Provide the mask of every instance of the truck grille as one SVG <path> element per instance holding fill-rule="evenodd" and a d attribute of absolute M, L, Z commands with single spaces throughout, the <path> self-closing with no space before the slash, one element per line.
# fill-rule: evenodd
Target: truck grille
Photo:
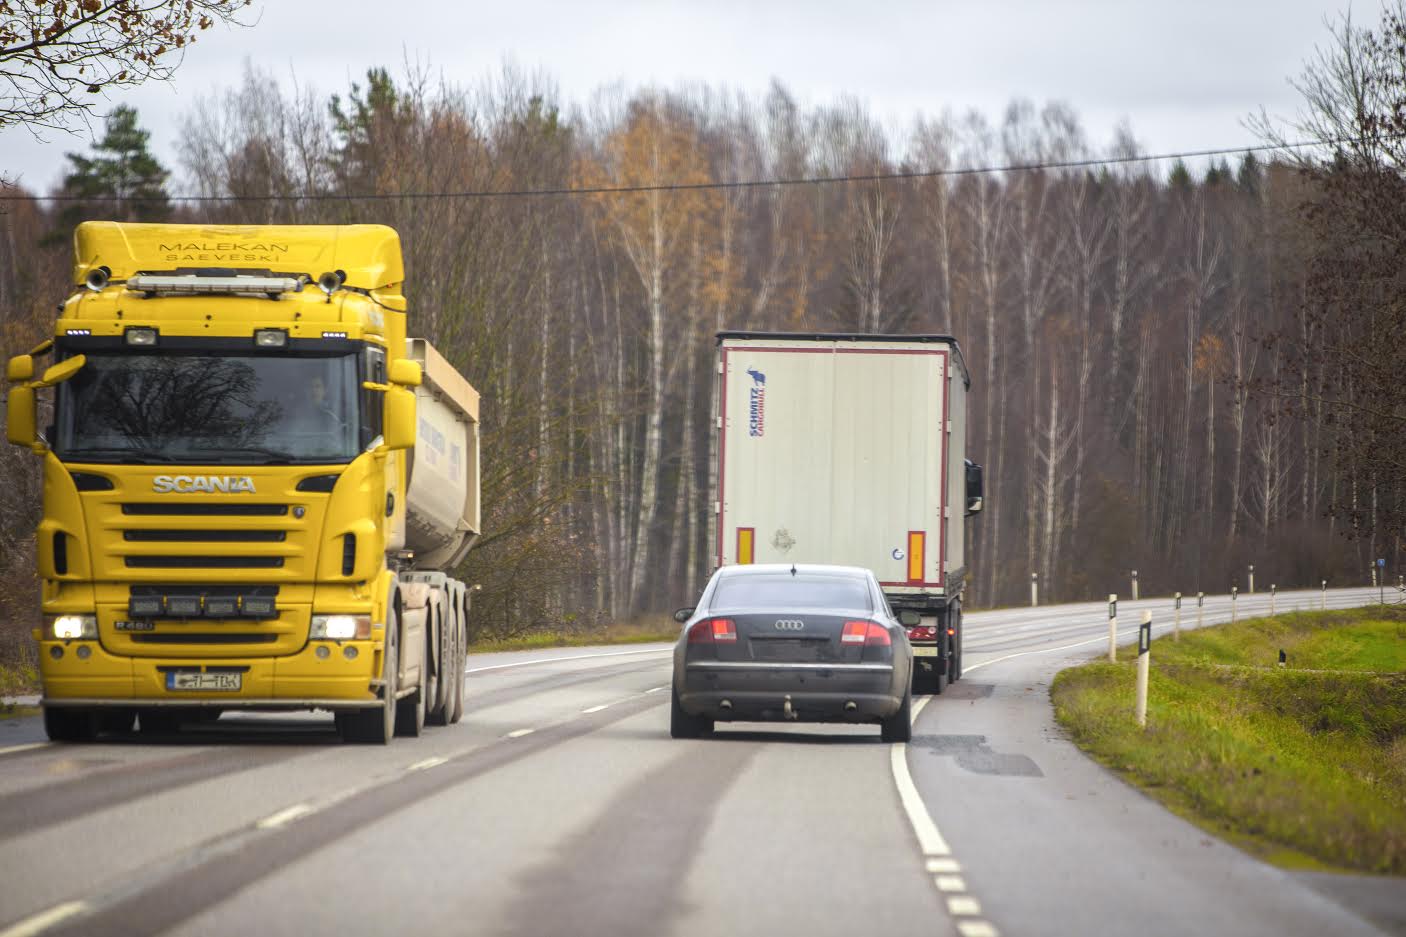
<path fill-rule="evenodd" d="M 248 503 L 161 502 L 157 503 L 123 503 L 121 507 L 123 515 L 212 516 L 282 516 L 288 514 L 288 506 L 284 504 Z"/>
<path fill-rule="evenodd" d="M 284 557 L 244 556 L 157 555 L 125 556 L 125 564 L 128 568 L 153 569 L 254 569 L 282 568 L 284 564 Z"/>
<path fill-rule="evenodd" d="M 177 530 L 125 530 L 122 535 L 127 542 L 284 542 L 287 538 L 287 531 L 235 530 L 211 530 L 199 531 Z"/>

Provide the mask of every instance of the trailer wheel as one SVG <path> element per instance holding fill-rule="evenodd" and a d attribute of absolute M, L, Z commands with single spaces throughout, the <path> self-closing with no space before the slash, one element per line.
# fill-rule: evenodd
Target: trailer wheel
<path fill-rule="evenodd" d="M 378 707 L 336 713 L 333 719 L 343 741 L 368 744 L 385 745 L 389 743 L 394 733 L 396 718 L 396 703 L 395 696 L 398 683 L 397 637 L 398 625 L 397 617 L 392 609 L 387 615 L 383 676 L 385 683 L 383 697 Z"/>
<path fill-rule="evenodd" d="M 98 720 L 96 711 L 82 709 L 44 707 L 43 714 L 45 730 L 49 739 L 57 742 L 80 743 L 94 740 L 98 730 Z"/>
<path fill-rule="evenodd" d="M 449 723 L 452 705 L 452 689 L 448 679 L 453 663 L 453 614 L 444 615 L 447 605 L 436 606 L 435 615 L 438 625 L 438 670 L 432 678 L 426 677 L 427 697 L 426 723 L 435 726 L 443 726 Z"/>

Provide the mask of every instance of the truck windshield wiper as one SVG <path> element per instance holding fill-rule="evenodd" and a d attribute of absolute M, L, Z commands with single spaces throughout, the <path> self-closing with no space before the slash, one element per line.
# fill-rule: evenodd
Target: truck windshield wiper
<path fill-rule="evenodd" d="M 304 459 L 300 456 L 286 451 L 263 447 L 243 445 L 239 446 L 211 446 L 191 447 L 190 452 L 217 452 L 229 455 L 244 454 L 253 454 L 265 456 L 268 463 L 281 462 L 291 462 Z"/>
<path fill-rule="evenodd" d="M 172 457 L 167 453 L 152 449 L 136 447 L 84 447 L 62 451 L 61 456 L 64 460 L 81 461 L 85 458 L 93 458 L 104 459 L 117 458 L 127 461 L 141 462 L 145 461 L 164 462 L 172 462 Z"/>

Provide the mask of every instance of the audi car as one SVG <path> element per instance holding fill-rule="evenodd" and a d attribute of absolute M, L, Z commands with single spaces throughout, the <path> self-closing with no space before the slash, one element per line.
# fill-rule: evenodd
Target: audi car
<path fill-rule="evenodd" d="M 674 738 L 697 738 L 711 734 L 717 721 L 783 721 L 879 724 L 884 742 L 909 741 L 913 653 L 902 622 L 894 617 L 872 572 L 858 567 L 810 565 L 737 565 L 720 568 L 711 578 L 696 607 L 679 609 L 673 617 L 684 624 L 675 647 L 672 687 L 671 734 Z"/>

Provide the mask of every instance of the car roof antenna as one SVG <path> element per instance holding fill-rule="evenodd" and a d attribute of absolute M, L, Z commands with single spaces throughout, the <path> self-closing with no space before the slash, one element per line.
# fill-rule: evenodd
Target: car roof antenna
<path fill-rule="evenodd" d="M 797 571 L 794 562 L 791 567 L 790 572 L 793 577 L 795 576 Z"/>

